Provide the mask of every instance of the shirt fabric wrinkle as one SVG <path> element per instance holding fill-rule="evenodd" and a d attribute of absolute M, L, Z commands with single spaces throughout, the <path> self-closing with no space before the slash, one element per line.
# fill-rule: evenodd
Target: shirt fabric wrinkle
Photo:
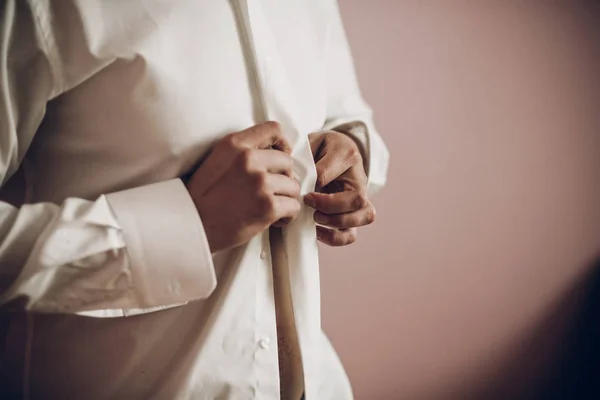
<path fill-rule="evenodd" d="M 298 218 L 280 233 L 279 242 L 268 230 L 238 248 L 211 254 L 201 218 L 181 179 L 225 132 L 239 131 L 270 118 L 278 121 L 293 148 L 294 172 L 305 194 L 313 190 L 316 173 L 307 135 L 316 130 L 337 129 L 355 138 L 364 156 L 371 195 L 384 185 L 389 154 L 371 119 L 371 110 L 362 100 L 336 0 L 290 0 L 285 8 L 276 0 L 234 0 L 227 2 L 140 0 L 107 3 L 103 0 L 6 0 L 0 4 L 0 70 L 0 176 L 8 178 L 26 164 L 25 205 L 15 206 L 0 200 L 0 275 L 12 283 L 0 290 L 0 306 L 23 298 L 27 319 L 12 313 L 0 367 L 12 371 L 16 381 L 0 383 L 19 398 L 106 399 L 280 399 L 281 382 L 300 388 L 310 400 L 350 400 L 353 393 L 339 359 L 321 328 L 319 270 L 313 211 L 304 205 Z M 24 60 L 37 74 L 25 68 L 12 69 L 7 59 L 25 54 L 38 55 Z M 141 96 L 139 88 L 152 88 L 152 96 Z M 292 361 L 278 367 L 287 354 Z M 142 58 L 145 73 L 137 72 Z M 10 93 L 18 88 L 19 100 Z M 292 400 L 301 394 L 293 389 Z"/>

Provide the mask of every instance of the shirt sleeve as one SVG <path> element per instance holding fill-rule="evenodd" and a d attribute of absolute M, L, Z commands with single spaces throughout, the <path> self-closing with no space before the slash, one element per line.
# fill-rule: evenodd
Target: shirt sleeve
<path fill-rule="evenodd" d="M 177 179 L 104 195 L 93 201 L 71 197 L 61 204 L 45 203 L 26 204 L 18 207 L 0 200 L 0 306 L 18 298 L 26 298 L 26 309 L 39 312 L 70 313 L 111 309 L 147 309 L 179 304 L 210 296 L 216 284 L 213 262 L 202 224 L 194 205 L 183 184 Z M 31 6 L 37 3 L 18 0 L 5 0 L 0 5 L 0 188 L 4 186 L 20 165 L 44 116 L 46 104 L 56 93 L 56 73 L 53 61 L 55 56 L 48 35 Z"/>
<path fill-rule="evenodd" d="M 329 20 L 329 26 L 327 52 L 327 119 L 323 129 L 338 131 L 349 135 L 360 145 L 365 163 L 365 167 L 368 177 L 368 191 L 370 195 L 375 194 L 386 182 L 389 159 L 389 151 L 377 131 L 373 121 L 373 113 L 362 97 L 356 76 L 353 60 L 342 21 L 337 0 L 332 0 L 331 16 Z"/>

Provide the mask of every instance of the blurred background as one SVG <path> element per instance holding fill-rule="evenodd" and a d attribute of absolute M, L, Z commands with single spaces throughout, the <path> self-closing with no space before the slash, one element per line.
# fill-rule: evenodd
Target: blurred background
<path fill-rule="evenodd" d="M 600 319 L 598 265 L 594 264 L 600 253 L 600 1 L 547 1 L 339 0 L 364 96 L 376 112 L 376 123 L 392 154 L 387 187 L 375 198 L 379 221 L 361 231 L 357 244 L 344 249 L 322 248 L 323 325 L 346 366 L 358 400 L 397 399 L 577 399 L 599 387 L 600 371 L 598 323 Z"/>

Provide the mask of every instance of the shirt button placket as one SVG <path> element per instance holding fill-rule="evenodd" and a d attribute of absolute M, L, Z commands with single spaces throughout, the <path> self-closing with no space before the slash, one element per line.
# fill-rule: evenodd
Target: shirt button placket
<path fill-rule="evenodd" d="M 273 341 L 277 334 L 276 329 L 275 311 L 272 296 L 272 275 L 269 242 L 269 235 L 268 231 L 262 235 L 257 247 L 253 249 L 255 256 L 259 258 L 256 264 L 257 282 L 256 280 L 257 302 L 255 311 L 256 321 L 254 340 L 256 395 L 256 399 L 275 399 L 279 397 L 277 362 L 277 352 L 273 350 Z"/>

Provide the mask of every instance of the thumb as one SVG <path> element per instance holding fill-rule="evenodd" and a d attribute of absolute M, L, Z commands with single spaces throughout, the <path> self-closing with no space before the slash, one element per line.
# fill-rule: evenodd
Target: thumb
<path fill-rule="evenodd" d="M 340 176 L 350 168 L 353 166 L 353 160 L 347 158 L 336 156 L 335 152 L 329 151 L 327 147 L 323 149 L 322 156 L 317 162 L 315 166 L 316 166 L 317 175 L 316 190 L 319 190 L 326 186 Z"/>

